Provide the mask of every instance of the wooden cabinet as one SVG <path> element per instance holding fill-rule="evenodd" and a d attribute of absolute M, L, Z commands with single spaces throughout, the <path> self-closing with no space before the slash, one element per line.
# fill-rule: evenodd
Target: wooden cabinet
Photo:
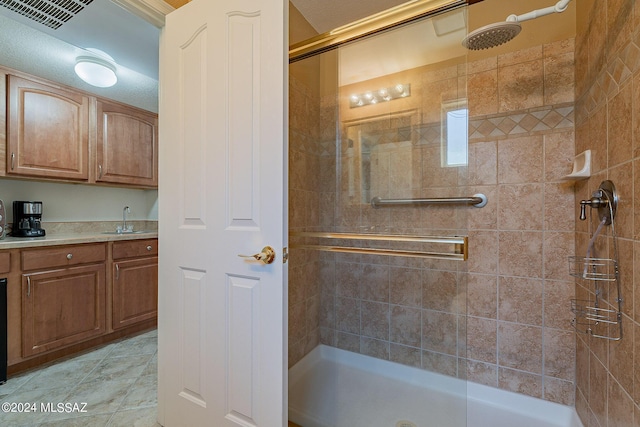
<path fill-rule="evenodd" d="M 157 239 L 148 239 L 117 242 L 113 242 L 113 268 L 112 275 L 113 279 L 112 298 L 112 326 L 114 330 L 157 317 L 158 287 L 158 272 Z"/>
<path fill-rule="evenodd" d="M 88 244 L 47 249 L 22 250 L 22 357 L 28 357 L 100 336 L 106 332 L 105 302 L 106 298 L 106 244 Z M 38 265 L 39 258 L 43 262 Z"/>
<path fill-rule="evenodd" d="M 81 93 L 39 83 L 8 74 L 7 97 L 7 174 L 49 178 L 57 178 L 88 181 L 89 125 L 89 96 Z"/>
<path fill-rule="evenodd" d="M 8 322 L 8 365 L 11 372 L 18 372 L 154 327 L 157 323 L 158 239 L 153 238 L 134 240 L 9 249 L 0 251 L 0 271 L 8 280 Z"/>
<path fill-rule="evenodd" d="M 139 185 L 153 187 L 158 185 L 158 163 L 157 159 L 158 149 L 157 132 L 158 124 L 157 115 L 141 110 L 102 100 L 97 101 L 97 142 L 96 181 L 101 182 Z"/>
<path fill-rule="evenodd" d="M 0 68 L 0 158 L 7 161 L 0 162 L 0 176 L 8 176 L 72 182 L 96 183 L 129 187 L 158 188 L 158 115 L 141 109 L 105 99 L 16 71 Z"/>

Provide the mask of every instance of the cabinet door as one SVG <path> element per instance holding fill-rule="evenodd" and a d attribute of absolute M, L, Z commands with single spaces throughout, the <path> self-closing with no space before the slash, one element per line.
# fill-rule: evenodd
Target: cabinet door
<path fill-rule="evenodd" d="M 112 326 L 114 330 L 142 321 L 157 318 L 158 288 L 158 266 L 157 257 L 114 262 L 113 281 L 113 322 Z"/>
<path fill-rule="evenodd" d="M 34 82 L 11 75 L 8 78 L 7 135 L 8 142 L 7 163 L 7 173 L 11 175 L 22 175 L 38 177 L 88 180 L 88 168 L 89 100 L 88 96 L 67 90 Z"/>
<path fill-rule="evenodd" d="M 97 101 L 97 150 L 96 181 L 151 187 L 157 187 L 158 180 L 157 139 L 157 115 L 141 110 L 101 100 Z"/>
<path fill-rule="evenodd" d="M 102 335 L 105 331 L 105 264 L 99 264 L 22 275 L 22 326 L 23 358 Z"/>

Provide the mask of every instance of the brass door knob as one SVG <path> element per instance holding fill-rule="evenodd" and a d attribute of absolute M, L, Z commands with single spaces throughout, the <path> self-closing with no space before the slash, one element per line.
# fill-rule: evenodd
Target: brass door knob
<path fill-rule="evenodd" d="M 252 255 L 243 255 L 239 254 L 238 256 L 244 258 L 253 258 L 258 261 L 262 261 L 265 264 L 271 264 L 275 260 L 276 254 L 273 248 L 269 246 L 265 246 L 260 253 Z"/>

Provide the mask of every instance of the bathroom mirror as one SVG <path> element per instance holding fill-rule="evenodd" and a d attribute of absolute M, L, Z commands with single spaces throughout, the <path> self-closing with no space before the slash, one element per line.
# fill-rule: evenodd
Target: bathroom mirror
<path fill-rule="evenodd" d="M 420 153 L 415 146 L 417 138 L 414 131 L 414 125 L 418 119 L 416 111 L 404 111 L 376 117 L 371 117 L 345 124 L 340 163 L 342 168 L 341 179 L 341 188 L 346 191 L 352 203 L 369 204 L 373 197 L 410 197 L 413 184 L 420 174 Z"/>

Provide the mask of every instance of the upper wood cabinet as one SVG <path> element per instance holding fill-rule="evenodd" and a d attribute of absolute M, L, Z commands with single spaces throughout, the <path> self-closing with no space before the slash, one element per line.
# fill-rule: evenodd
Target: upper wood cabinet
<path fill-rule="evenodd" d="M 88 177 L 89 127 L 89 96 L 81 93 L 39 83 L 8 74 L 7 99 L 7 174 L 49 178 L 58 178 L 87 181 Z"/>
<path fill-rule="evenodd" d="M 157 115 L 135 108 L 98 99 L 97 104 L 97 131 L 96 182 L 127 184 L 154 187 L 158 185 L 158 163 L 157 159 L 158 147 L 158 124 Z"/>

